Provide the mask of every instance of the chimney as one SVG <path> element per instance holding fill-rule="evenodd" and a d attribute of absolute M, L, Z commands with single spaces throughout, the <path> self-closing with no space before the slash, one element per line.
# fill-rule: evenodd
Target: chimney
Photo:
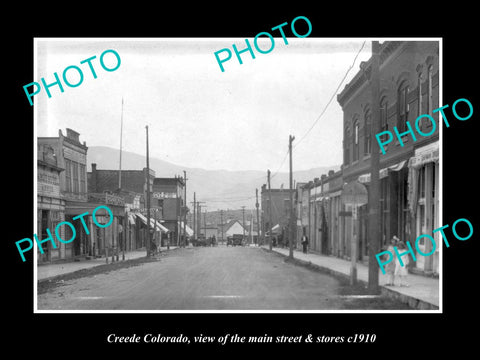
<path fill-rule="evenodd" d="M 92 171 L 91 179 L 89 179 L 89 183 L 91 186 L 91 191 L 92 193 L 96 193 L 97 191 L 97 170 L 96 168 L 97 164 L 95 163 L 91 163 Z"/>
<path fill-rule="evenodd" d="M 329 170 L 328 175 L 329 177 L 333 175 L 334 174 L 334 170 Z"/>

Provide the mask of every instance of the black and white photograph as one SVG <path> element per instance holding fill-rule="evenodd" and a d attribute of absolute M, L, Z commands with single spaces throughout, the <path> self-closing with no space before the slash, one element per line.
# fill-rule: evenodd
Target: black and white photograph
<path fill-rule="evenodd" d="M 434 311 L 440 309 L 441 234 L 431 232 L 440 226 L 441 190 L 440 128 L 437 124 L 441 81 L 441 39 L 284 39 L 267 35 L 253 43 L 241 39 L 36 39 L 37 78 L 43 73 L 39 93 L 31 96 L 37 107 L 37 236 L 41 243 L 36 249 L 37 310 L 202 311 L 375 311 Z M 239 56 L 222 64 L 213 54 L 219 50 Z M 414 251 L 405 254 L 406 242 L 410 242 Z M 373 151 L 379 154 L 374 168 Z M 426 233 L 434 236 L 412 240 Z M 270 54 L 259 53 L 271 47 Z M 373 184 L 372 171 L 378 172 Z"/>
<path fill-rule="evenodd" d="M 256 12 L 200 15 L 173 13 L 144 16 L 115 16 L 74 21 L 57 28 L 49 21 L 8 40 L 18 51 L 8 75 L 13 79 L 6 105 L 19 113 L 5 120 L 16 130 L 4 133 L 18 140 L 5 146 L 5 166 L 15 178 L 6 193 L 13 208 L 5 214 L 8 267 L 5 290 L 18 319 L 12 327 L 7 343 L 20 343 L 20 333 L 28 328 L 35 335 L 31 346 L 48 346 L 55 358 L 64 345 L 111 356 L 134 354 L 162 356 L 172 349 L 176 357 L 191 351 L 198 356 L 268 350 L 318 354 L 326 347 L 341 355 L 345 349 L 360 353 L 406 346 L 420 357 L 446 346 L 471 345 L 474 334 L 463 327 L 475 298 L 475 265 L 478 252 L 475 178 L 477 95 L 472 89 L 476 76 L 474 45 L 466 13 L 460 29 L 446 20 L 437 28 L 427 13 L 386 10 L 376 17 L 367 4 L 337 13 L 321 10 Z"/>

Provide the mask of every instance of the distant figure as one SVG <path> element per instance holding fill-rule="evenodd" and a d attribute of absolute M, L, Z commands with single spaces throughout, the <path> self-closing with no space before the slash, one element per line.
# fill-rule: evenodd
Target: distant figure
<path fill-rule="evenodd" d="M 394 258 L 394 259 L 387 264 L 386 268 L 386 272 L 388 275 L 388 279 L 386 284 L 384 285 L 389 286 L 394 286 L 394 280 L 397 260 L 395 255 L 394 246 L 396 246 L 398 241 L 399 241 L 399 238 L 395 236 L 394 235 L 390 242 L 390 244 L 387 248 L 387 252 L 388 251 L 393 254 Z"/>
<path fill-rule="evenodd" d="M 394 271 L 394 275 L 399 277 L 399 286 L 404 286 L 408 287 L 409 285 L 406 281 L 406 280 L 408 273 L 407 265 L 409 264 L 409 257 L 407 256 L 401 259 L 404 265 L 405 266 L 400 265 L 398 257 L 397 258 L 398 263 L 397 263 Z M 399 241 L 398 245 L 397 246 L 399 250 L 403 250 L 408 249 L 406 245 L 403 241 Z M 392 284 L 393 286 L 393 281 Z"/>
<path fill-rule="evenodd" d="M 304 233 L 301 239 L 301 243 L 303 248 L 303 253 L 307 254 L 308 250 L 308 238 Z"/>

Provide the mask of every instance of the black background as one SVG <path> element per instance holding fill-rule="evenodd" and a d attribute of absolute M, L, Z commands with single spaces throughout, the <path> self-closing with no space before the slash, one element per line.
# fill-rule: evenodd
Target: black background
<path fill-rule="evenodd" d="M 405 356 L 436 355 L 447 349 L 459 346 L 463 352 L 473 347 L 478 326 L 474 320 L 476 309 L 478 239 L 480 230 L 477 212 L 477 138 L 479 106 L 478 93 L 473 90 L 478 84 L 478 46 L 474 32 L 476 23 L 474 6 L 459 3 L 442 5 L 421 3 L 363 3 L 352 6 L 345 3 L 325 6 L 319 1 L 315 6 L 295 7 L 290 3 L 277 3 L 260 9 L 260 5 L 250 6 L 243 2 L 193 7 L 184 2 L 179 10 L 163 3 L 143 4 L 136 2 L 111 4 L 102 10 L 95 4 L 87 3 L 61 7 L 40 5 L 19 10 L 12 6 L 4 15 L 11 20 L 2 24 L 5 50 L 2 57 L 3 75 L 8 81 L 2 92 L 4 114 L 3 189 L 7 196 L 3 203 L 3 230 L 2 265 L 5 284 L 2 296 L 5 300 L 3 326 L 9 335 L 3 344 L 20 354 L 31 349 L 34 355 L 54 357 L 101 355 L 120 356 L 129 351 L 140 356 L 145 354 L 161 356 L 171 351 L 178 356 L 185 351 L 192 351 L 194 356 L 208 356 L 245 353 L 254 355 L 260 352 L 286 354 L 288 350 L 300 355 L 326 356 L 325 350 L 338 356 L 349 350 L 358 356 L 388 356 L 404 352 Z M 22 263 L 14 242 L 33 235 L 33 165 L 33 113 L 22 87 L 33 80 L 33 37 L 238 37 L 251 39 L 257 34 L 301 15 L 308 17 L 312 24 L 312 37 L 443 37 L 443 104 L 451 104 L 459 98 L 467 98 L 474 106 L 474 115 L 467 121 L 461 122 L 450 116 L 450 128 L 443 128 L 443 224 L 451 224 L 459 218 L 468 218 L 474 226 L 474 236 L 464 243 L 454 239 L 449 230 L 450 248 L 444 248 L 443 314 L 194 314 L 33 314 L 33 256 L 28 255 L 26 263 Z M 225 346 L 202 344 L 179 345 L 143 344 L 108 344 L 106 338 L 111 332 L 120 335 L 143 334 L 184 335 L 192 337 L 200 334 L 218 337 L 227 333 L 243 335 L 312 335 L 347 336 L 356 333 L 376 334 L 375 344 L 320 344 L 262 345 L 230 344 Z"/>

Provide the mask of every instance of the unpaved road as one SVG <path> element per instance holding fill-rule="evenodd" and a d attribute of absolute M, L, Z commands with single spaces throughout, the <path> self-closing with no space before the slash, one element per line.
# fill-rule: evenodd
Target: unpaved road
<path fill-rule="evenodd" d="M 264 310 L 345 309 L 350 300 L 341 296 L 342 283 L 334 277 L 307 269 L 287 262 L 281 257 L 258 248 L 248 247 L 226 247 L 221 246 L 210 248 L 190 248 L 178 249 L 160 257 L 159 261 L 142 263 L 138 266 L 118 269 L 110 272 L 65 281 L 63 284 L 38 295 L 38 310 L 44 310 Z M 398 306 L 385 299 L 387 307 Z"/>

